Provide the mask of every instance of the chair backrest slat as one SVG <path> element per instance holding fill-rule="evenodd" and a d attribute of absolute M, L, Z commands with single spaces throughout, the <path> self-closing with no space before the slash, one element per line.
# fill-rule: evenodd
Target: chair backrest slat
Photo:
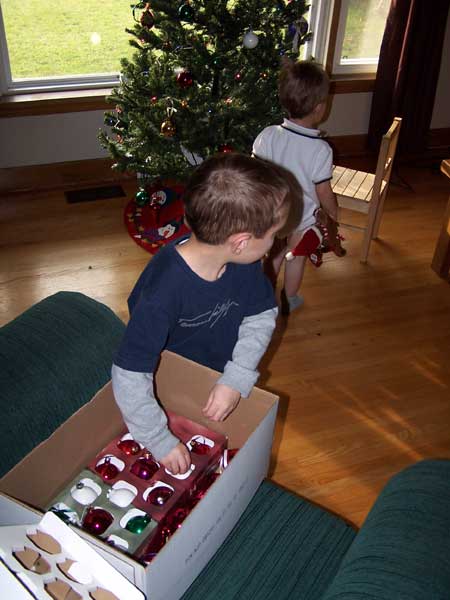
<path fill-rule="evenodd" d="M 400 130 L 401 118 L 395 117 L 387 133 L 383 136 L 380 147 L 378 158 L 374 184 L 372 192 L 372 198 L 374 198 L 381 193 L 382 182 L 384 181 L 387 187 L 389 183 Z"/>

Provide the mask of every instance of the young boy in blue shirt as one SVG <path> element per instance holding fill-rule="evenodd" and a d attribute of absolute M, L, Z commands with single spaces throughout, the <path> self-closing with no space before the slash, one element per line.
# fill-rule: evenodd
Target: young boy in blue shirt
<path fill-rule="evenodd" d="M 112 381 L 115 398 L 132 436 L 152 453 L 154 457 L 174 474 L 187 472 L 191 462 L 188 450 L 168 429 L 166 416 L 154 396 L 153 377 L 162 350 L 167 349 L 223 373 L 210 393 L 203 410 L 205 416 L 214 421 L 222 421 L 235 409 L 241 397 L 248 397 L 259 375 L 257 366 L 269 343 L 275 326 L 277 311 L 272 285 L 263 273 L 261 259 L 271 248 L 275 235 L 280 234 L 288 219 L 298 207 L 298 196 L 301 192 L 283 169 L 259 159 L 232 153 L 219 155 L 206 160 L 196 169 L 187 186 L 184 196 L 186 221 L 192 232 L 189 237 L 166 246 L 151 260 L 138 280 L 129 298 L 130 320 L 112 367 Z"/>

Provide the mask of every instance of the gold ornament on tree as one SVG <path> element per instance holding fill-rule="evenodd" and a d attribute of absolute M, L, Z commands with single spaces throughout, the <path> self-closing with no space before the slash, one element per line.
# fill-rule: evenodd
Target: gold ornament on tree
<path fill-rule="evenodd" d="M 173 121 L 173 114 L 175 110 L 172 106 L 167 109 L 167 118 L 163 121 L 161 125 L 160 132 L 163 136 L 169 138 L 173 137 L 176 133 L 176 129 L 175 125 Z"/>

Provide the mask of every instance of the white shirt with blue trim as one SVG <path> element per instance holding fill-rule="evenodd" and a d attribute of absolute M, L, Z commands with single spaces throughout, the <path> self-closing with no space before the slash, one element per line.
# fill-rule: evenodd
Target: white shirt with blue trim
<path fill-rule="evenodd" d="M 258 135 L 253 144 L 253 154 L 257 157 L 271 161 L 291 171 L 296 177 L 303 190 L 303 199 L 304 207 L 302 219 L 296 231 L 302 231 L 314 225 L 315 221 L 314 213 L 320 204 L 316 192 L 316 185 L 332 178 L 333 161 L 332 150 L 328 143 L 322 138 L 320 130 L 307 128 L 299 125 L 288 119 L 284 119 L 282 124 L 267 127 Z"/>

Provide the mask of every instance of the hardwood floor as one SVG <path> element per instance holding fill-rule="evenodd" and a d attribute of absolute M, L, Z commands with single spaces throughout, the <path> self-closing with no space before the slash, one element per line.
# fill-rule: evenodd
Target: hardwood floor
<path fill-rule="evenodd" d="M 360 233 L 345 229 L 347 257 L 327 256 L 321 268 L 308 267 L 303 289 L 306 301 L 303 309 L 280 321 L 271 346 L 263 361 L 261 385 L 281 395 L 270 478 L 282 485 L 360 525 L 386 480 L 401 468 L 425 457 L 450 457 L 450 285 L 435 275 L 430 264 L 450 189 L 450 182 L 436 170 L 401 168 L 400 175 L 412 188 L 392 184 L 378 240 L 372 244 L 368 265 L 359 264 Z M 108 305 L 123 319 L 127 319 L 126 297 L 150 256 L 129 238 L 123 225 L 123 210 L 129 198 L 120 198 L 68 205 L 61 191 L 7 197 L 0 200 L 0 324 L 4 324 L 41 299 L 59 290 L 78 290 Z M 126 184 L 129 195 L 135 190 L 132 184 Z"/>

